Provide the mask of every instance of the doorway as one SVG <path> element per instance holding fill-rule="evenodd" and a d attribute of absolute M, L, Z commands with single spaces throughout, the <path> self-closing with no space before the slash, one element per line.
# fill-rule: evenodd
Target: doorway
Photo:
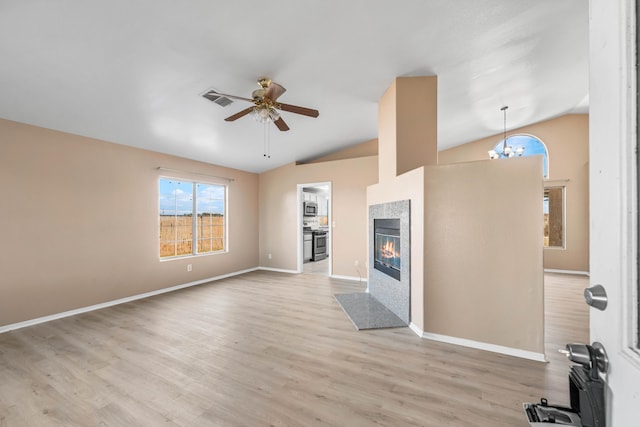
<path fill-rule="evenodd" d="M 298 272 L 302 273 L 328 276 L 332 275 L 331 244 L 332 240 L 331 231 L 331 205 L 332 199 L 330 182 L 320 182 L 316 183 L 298 184 Z"/>

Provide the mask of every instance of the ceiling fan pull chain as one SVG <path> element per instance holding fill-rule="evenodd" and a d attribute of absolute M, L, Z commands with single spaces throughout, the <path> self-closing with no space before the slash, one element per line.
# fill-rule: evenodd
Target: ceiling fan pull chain
<path fill-rule="evenodd" d="M 269 122 L 266 122 L 263 124 L 264 128 L 264 132 L 263 153 L 263 157 L 268 158 L 270 158 L 270 137 L 269 126 Z"/>
<path fill-rule="evenodd" d="M 265 126 L 267 141 L 267 158 L 271 159 L 270 158 L 270 129 L 269 122 L 268 122 L 263 126 Z"/>

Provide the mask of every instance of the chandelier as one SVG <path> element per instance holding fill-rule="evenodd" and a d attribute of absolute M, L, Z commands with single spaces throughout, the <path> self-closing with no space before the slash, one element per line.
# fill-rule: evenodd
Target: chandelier
<path fill-rule="evenodd" d="M 508 140 L 506 126 L 506 112 L 509 107 L 508 106 L 504 106 L 499 110 L 503 111 L 504 122 L 503 143 L 501 152 L 494 149 L 488 151 L 489 157 L 491 159 L 518 157 L 523 155 L 525 147 L 521 146 L 515 148 L 508 144 Z"/>

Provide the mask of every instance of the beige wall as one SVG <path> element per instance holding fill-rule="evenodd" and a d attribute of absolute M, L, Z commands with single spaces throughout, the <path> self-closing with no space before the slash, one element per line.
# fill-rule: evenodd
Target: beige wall
<path fill-rule="evenodd" d="M 299 165 L 291 164 L 260 174 L 259 181 L 260 229 L 260 265 L 263 267 L 297 271 L 298 227 L 299 203 L 297 193 L 298 184 L 331 182 L 332 186 L 331 219 L 335 226 L 330 229 L 331 254 L 330 259 L 333 275 L 367 278 L 365 265 L 367 258 L 367 215 L 366 188 L 377 181 L 378 172 L 376 156 L 365 157 Z M 359 262 L 359 268 L 354 267 L 355 261 Z"/>
<path fill-rule="evenodd" d="M 589 272 L 589 233 L 588 196 L 589 192 L 588 171 L 589 165 L 588 148 L 588 115 L 566 115 L 561 117 L 513 130 L 508 134 L 531 134 L 541 139 L 547 147 L 549 155 L 549 178 L 545 186 L 566 186 L 566 240 L 565 249 L 544 248 L 544 268 L 584 272 Z M 439 164 L 445 164 L 488 159 L 487 151 L 493 148 L 498 141 L 502 139 L 501 135 L 498 135 L 439 152 Z"/>
<path fill-rule="evenodd" d="M 328 155 L 297 163 L 298 165 L 331 161 L 373 156 L 377 156 L 378 152 L 378 139 L 375 139 L 342 149 Z"/>
<path fill-rule="evenodd" d="M 399 175 L 422 166 L 434 165 L 438 164 L 437 139 L 437 111 L 438 95 L 437 86 L 438 80 L 436 76 L 421 76 L 413 77 L 396 78 L 396 101 L 396 174 Z"/>
<path fill-rule="evenodd" d="M 258 267 L 258 176 L 253 174 L 4 120 L 0 120 L 0 183 L 2 190 L 0 217 L 4 225 L 0 247 L 0 326 L 235 272 Z M 159 260 L 158 237 L 158 166 L 235 178 L 229 185 L 229 253 L 164 261 Z M 183 179 L 208 180 L 203 176 L 163 172 Z M 193 264 L 193 272 L 187 272 L 186 264 Z"/>
<path fill-rule="evenodd" d="M 540 156 L 485 162 L 475 162 L 425 168 L 424 297 L 424 332 L 459 338 L 544 354 L 543 282 L 542 267 L 542 241 L 538 233 L 543 223 L 539 202 L 542 198 L 543 189 Z M 508 199 L 503 194 L 512 194 Z"/>
<path fill-rule="evenodd" d="M 378 102 L 378 137 L 379 141 L 378 148 L 378 157 L 379 183 L 391 181 L 398 175 L 396 172 L 397 156 L 396 145 L 397 131 L 396 110 L 397 102 L 396 104 L 397 79 L 394 80 Z"/>
<path fill-rule="evenodd" d="M 421 76 L 419 77 L 400 77 L 395 79 L 379 101 L 379 160 L 380 182 L 391 179 L 406 172 L 425 165 L 436 165 L 438 160 L 437 145 L 437 76 Z"/>

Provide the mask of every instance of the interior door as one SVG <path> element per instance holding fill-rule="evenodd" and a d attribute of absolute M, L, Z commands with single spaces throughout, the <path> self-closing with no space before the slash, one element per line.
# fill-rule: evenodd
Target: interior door
<path fill-rule="evenodd" d="M 636 147 L 637 135 L 636 116 L 637 112 L 635 28 L 636 16 L 635 0 L 591 0 L 590 41 L 590 277 L 591 285 L 600 284 L 607 290 L 608 304 L 604 311 L 590 308 L 591 341 L 598 341 L 604 345 L 610 362 L 606 380 L 607 386 L 605 400 L 608 427 L 640 426 L 640 354 L 638 348 L 638 272 L 637 251 L 638 245 L 637 170 Z"/>

